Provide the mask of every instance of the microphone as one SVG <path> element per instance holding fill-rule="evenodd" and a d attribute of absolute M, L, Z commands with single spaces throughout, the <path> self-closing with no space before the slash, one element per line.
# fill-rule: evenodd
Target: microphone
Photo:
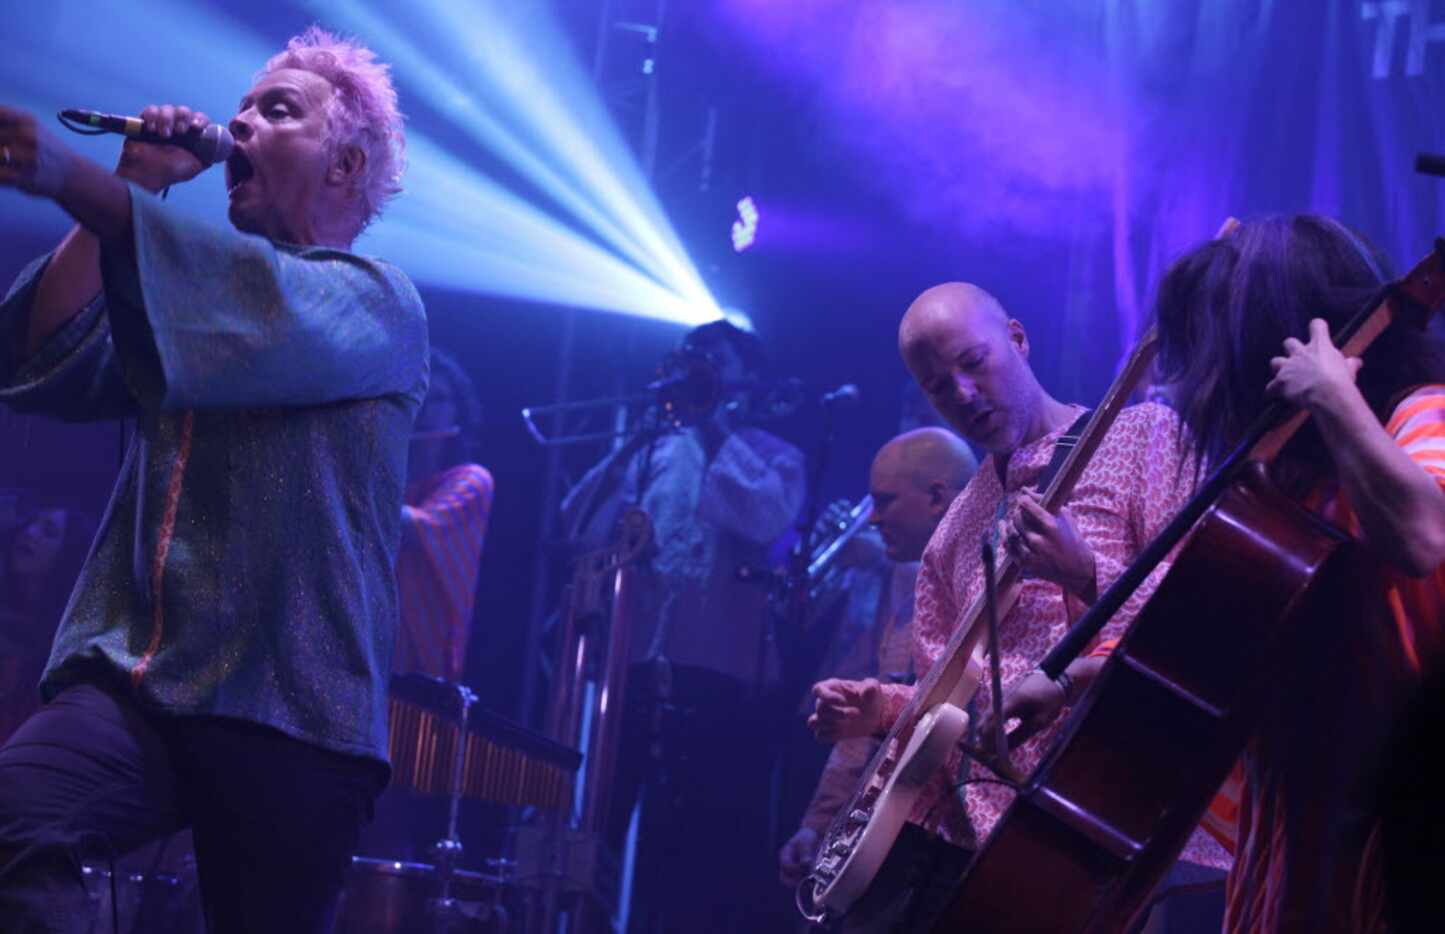
<path fill-rule="evenodd" d="M 699 375 L 694 370 L 660 377 L 646 384 L 645 390 L 652 393 L 665 394 L 674 391 L 680 391 L 695 387 L 703 380 L 708 378 L 704 375 Z"/>
<path fill-rule="evenodd" d="M 826 407 L 850 407 L 858 404 L 861 398 L 861 394 L 856 384 L 848 383 L 824 394 L 820 400 L 821 404 Z"/>
<path fill-rule="evenodd" d="M 201 129 L 193 127 L 182 133 L 166 138 L 146 131 L 140 118 L 108 114 L 80 109 L 68 109 L 60 112 L 60 121 L 72 130 L 71 122 L 92 128 L 95 133 L 111 132 L 142 142 L 178 146 L 190 152 L 206 166 L 224 161 L 230 154 L 234 145 L 233 135 L 223 125 L 212 123 Z"/>
<path fill-rule="evenodd" d="M 1426 153 L 1417 153 L 1415 164 L 1415 170 L 1422 174 L 1438 176 L 1445 176 L 1445 155 Z"/>

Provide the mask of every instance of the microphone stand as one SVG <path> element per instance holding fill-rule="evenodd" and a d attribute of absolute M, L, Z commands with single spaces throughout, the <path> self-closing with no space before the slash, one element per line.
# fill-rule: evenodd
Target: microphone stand
<path fill-rule="evenodd" d="M 457 930 L 469 916 L 467 907 L 453 895 L 453 880 L 463 853 L 463 846 L 459 838 L 458 823 L 467 746 L 470 707 L 477 699 L 476 694 L 463 684 L 452 685 L 455 689 L 456 713 L 456 738 L 450 770 L 446 837 L 436 842 L 432 848 L 438 884 L 437 896 L 427 900 L 432 930 L 440 934 Z"/>
<path fill-rule="evenodd" d="M 804 507 L 795 524 L 798 537 L 790 556 L 783 584 L 784 604 L 782 637 L 779 641 L 782 666 L 782 687 L 785 701 L 791 702 L 799 695 L 801 685 L 813 674 L 805 669 L 812 654 L 807 632 L 810 607 L 810 584 L 808 572 L 815 536 L 815 527 L 821 511 L 821 490 L 836 433 L 832 405 L 823 404 L 822 435 L 812 458 Z"/>

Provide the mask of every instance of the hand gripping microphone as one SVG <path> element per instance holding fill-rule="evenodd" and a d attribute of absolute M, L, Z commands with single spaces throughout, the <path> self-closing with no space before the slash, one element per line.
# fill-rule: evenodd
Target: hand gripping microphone
<path fill-rule="evenodd" d="M 88 134 L 116 133 L 141 142 L 179 146 L 190 152 L 207 167 L 226 160 L 235 145 L 232 135 L 223 125 L 212 123 L 201 129 L 193 128 L 170 137 L 164 137 L 145 131 L 142 120 L 136 117 L 121 116 L 80 109 L 68 109 L 60 112 L 59 116 L 62 123 L 72 130 Z"/>

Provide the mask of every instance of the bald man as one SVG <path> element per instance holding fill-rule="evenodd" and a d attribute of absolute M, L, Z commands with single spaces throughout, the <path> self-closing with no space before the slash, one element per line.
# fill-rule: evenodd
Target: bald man
<path fill-rule="evenodd" d="M 923 550 L 952 502 L 977 470 L 977 461 L 967 446 L 952 432 L 928 426 L 892 438 L 875 455 L 868 480 L 874 508 L 868 520 L 883 541 L 889 563 L 888 582 L 874 617 L 877 621 L 867 645 L 876 675 L 887 680 L 907 681 L 911 670 L 911 630 L 914 586 Z M 812 866 L 818 842 L 839 809 L 849 800 L 864 768 L 878 744 L 872 737 L 855 737 L 838 743 L 832 750 L 799 827 L 779 852 L 779 875 L 784 885 L 795 886 Z"/>
<path fill-rule="evenodd" d="M 1056 683 L 1034 669 L 1048 649 L 1166 522 L 1188 495 L 1192 472 L 1181 461 L 1178 419 L 1170 409 L 1150 402 L 1123 410 L 1084 471 L 1068 503 L 1055 517 L 1042 508 L 1037 488 L 1062 436 L 1086 414 L 1082 407 L 1058 401 L 1042 387 L 1029 364 L 1029 335 L 988 292 L 967 283 L 950 283 L 927 290 L 910 306 L 899 328 L 899 348 L 905 364 L 933 406 L 965 438 L 987 455 L 974 479 L 953 502 L 923 553 L 915 595 L 914 658 L 921 678 L 941 656 L 957 622 L 982 592 L 981 541 L 985 535 L 1000 540 L 1025 576 L 1017 601 L 1000 623 L 999 643 L 1006 717 L 1018 717 L 1034 737 L 1014 753 L 1013 766 L 1025 774 L 1034 768 L 1054 737 L 1060 712 L 1080 695 L 1101 663 L 1082 658 Z M 956 755 L 921 795 L 908 824 L 870 889 L 845 918 L 845 931 L 915 930 L 941 909 L 967 860 L 1013 798 L 985 767 Z M 913 686 L 866 680 L 815 685 L 816 710 L 809 722 L 824 740 L 876 735 L 890 728 L 912 696 Z M 1116 639 L 1165 572 L 1162 567 L 1104 630 L 1103 640 Z M 1224 856 L 1201 838 L 1195 861 Z M 979 692 L 976 705 L 985 723 L 992 714 L 987 692 Z"/>

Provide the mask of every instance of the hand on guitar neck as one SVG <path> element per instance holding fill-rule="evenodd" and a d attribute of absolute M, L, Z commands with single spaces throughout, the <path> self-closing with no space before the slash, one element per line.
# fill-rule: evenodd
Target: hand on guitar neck
<path fill-rule="evenodd" d="M 1077 532 L 1076 524 L 1068 507 L 1061 508 L 1057 514 L 1050 513 L 1042 504 L 1040 495 L 1030 488 L 1017 493 L 1016 503 L 1009 518 L 999 523 L 1000 539 L 1024 576 L 1053 581 L 1089 605 L 1097 598 L 1096 565 L 1094 553 Z"/>
<path fill-rule="evenodd" d="M 883 731 L 883 696 L 878 680 L 870 678 L 859 681 L 834 678 L 822 681 L 814 686 L 815 710 L 808 720 L 808 726 L 820 741 L 832 743 L 844 739 L 873 735 Z"/>

